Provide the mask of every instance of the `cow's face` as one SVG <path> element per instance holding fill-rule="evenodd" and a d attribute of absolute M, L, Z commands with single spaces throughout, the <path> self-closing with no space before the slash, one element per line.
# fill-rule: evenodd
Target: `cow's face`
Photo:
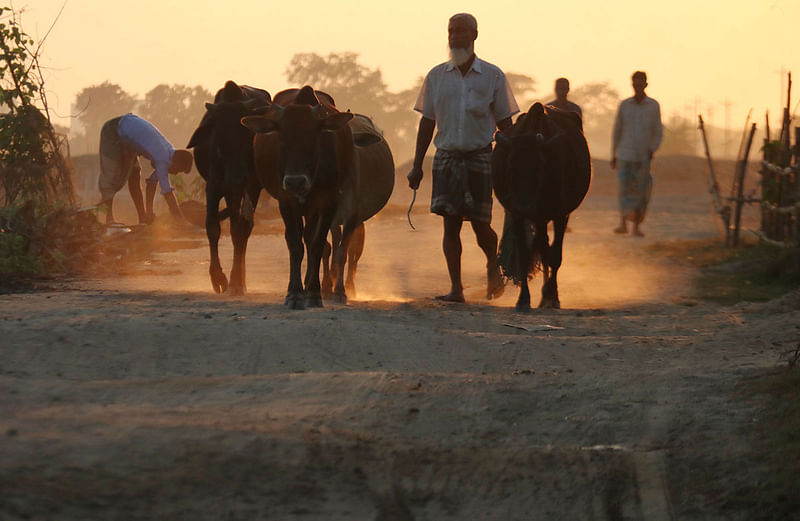
<path fill-rule="evenodd" d="M 313 187 L 335 180 L 337 176 L 337 133 L 344 130 L 353 115 L 349 113 L 334 113 L 325 115 L 321 106 L 297 105 L 292 104 L 284 108 L 277 106 L 267 116 L 242 118 L 241 124 L 256 132 L 276 135 L 279 145 L 278 169 L 282 189 L 302 203 L 306 200 Z"/>

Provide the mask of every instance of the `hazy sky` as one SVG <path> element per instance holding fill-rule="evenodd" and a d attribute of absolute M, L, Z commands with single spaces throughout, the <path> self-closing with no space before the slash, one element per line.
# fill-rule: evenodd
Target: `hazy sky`
<path fill-rule="evenodd" d="M 159 83 L 202 85 L 213 92 L 229 79 L 277 91 L 289 86 L 283 73 L 293 53 L 357 51 L 364 66 L 380 67 L 390 90 L 406 89 L 446 56 L 446 19 L 458 11 L 472 12 L 479 21 L 476 54 L 508 71 L 528 74 L 538 80 L 538 96 L 549 99 L 554 78 L 566 75 L 574 87 L 587 82 L 608 81 L 625 96 L 630 95 L 630 75 L 637 68 L 648 72 L 648 94 L 660 101 L 665 119 L 674 112 L 689 116 L 697 99 L 707 120 L 721 126 L 725 122 L 723 101 L 730 100 L 730 126 L 740 129 L 750 106 L 761 123 L 765 108 L 777 117 L 780 104 L 781 68 L 794 70 L 800 83 L 800 55 L 796 44 L 800 28 L 800 0 L 673 0 L 668 2 L 632 0 L 579 0 L 548 3 L 528 0 L 516 2 L 406 0 L 398 2 L 339 0 L 289 2 L 239 1 L 138 0 L 134 3 L 103 0 L 69 0 L 46 43 L 42 65 L 47 66 L 47 85 L 52 105 L 59 116 L 68 116 L 78 90 L 107 80 L 119 84 L 128 92 L 140 96 Z M 13 6 L 25 9 L 22 26 L 38 40 L 45 34 L 65 0 L 37 0 L 27 3 L 17 0 Z M 800 99 L 800 84 L 792 97 Z"/>

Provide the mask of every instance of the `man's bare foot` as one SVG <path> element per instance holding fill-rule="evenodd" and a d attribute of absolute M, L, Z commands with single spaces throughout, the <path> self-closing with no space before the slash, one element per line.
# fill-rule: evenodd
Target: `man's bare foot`
<path fill-rule="evenodd" d="M 436 301 L 437 300 L 448 302 L 462 303 L 466 302 L 464 298 L 463 293 L 456 293 L 452 292 L 447 294 L 434 297 Z"/>
<path fill-rule="evenodd" d="M 504 293 L 505 281 L 500 271 L 499 266 L 494 266 L 496 267 L 488 271 L 487 276 L 487 291 L 486 296 L 487 300 L 498 298 Z"/>
<path fill-rule="evenodd" d="M 613 230 L 613 233 L 618 234 L 627 234 L 628 231 L 626 226 L 622 225 Z"/>

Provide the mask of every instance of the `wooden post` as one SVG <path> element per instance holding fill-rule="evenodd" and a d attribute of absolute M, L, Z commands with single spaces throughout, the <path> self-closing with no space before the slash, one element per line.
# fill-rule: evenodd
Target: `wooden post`
<path fill-rule="evenodd" d="M 701 132 L 704 147 L 709 169 L 709 191 L 712 197 L 712 203 L 715 211 L 720 215 L 725 231 L 725 242 L 726 246 L 730 246 L 731 233 L 730 230 L 730 224 L 731 210 L 729 205 L 723 206 L 721 200 L 717 178 L 714 171 L 706 134 L 704 127 L 704 122 L 702 116 L 698 114 L 698 128 Z"/>
<path fill-rule="evenodd" d="M 747 165 L 748 160 L 753 138 L 756 130 L 756 124 L 753 122 L 747 140 L 743 156 L 738 163 L 734 183 L 737 187 L 734 218 L 734 227 L 732 241 L 732 247 L 738 247 L 741 215 L 742 207 L 744 203 L 743 198 L 743 188 Z"/>

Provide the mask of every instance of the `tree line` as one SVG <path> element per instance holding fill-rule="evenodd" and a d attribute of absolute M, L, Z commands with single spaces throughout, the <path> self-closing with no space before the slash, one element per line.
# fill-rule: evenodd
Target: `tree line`
<path fill-rule="evenodd" d="M 314 53 L 299 53 L 292 57 L 284 72 L 289 83 L 298 87 L 307 84 L 333 95 L 340 110 L 350 110 L 370 116 L 383 132 L 399 164 L 413 155 L 419 115 L 412 110 L 423 81 L 422 75 L 408 90 L 390 91 L 384 80 L 380 68 L 370 68 L 359 62 L 357 52 L 340 52 L 325 56 Z M 151 121 L 177 146 L 185 146 L 205 111 L 204 103 L 213 99 L 213 94 L 201 86 L 159 84 L 139 99 L 115 83 L 105 82 L 82 89 L 77 95 L 74 105 L 78 112 L 77 118 L 83 130 L 70 136 L 73 154 L 96 153 L 101 126 L 110 118 L 132 111 Z M 581 105 L 584 113 L 584 130 L 591 146 L 603 157 L 608 153 L 615 112 L 622 97 L 607 81 L 578 85 L 571 90 L 570 99 Z M 534 101 L 549 101 L 552 97 L 549 86 L 540 90 L 536 79 L 523 73 L 508 72 L 507 76 L 521 109 L 526 111 Z M 693 126 L 688 122 L 673 118 L 667 122 L 664 147 L 672 153 L 693 153 Z M 266 89 L 275 94 L 268 85 L 253 85 Z"/>

